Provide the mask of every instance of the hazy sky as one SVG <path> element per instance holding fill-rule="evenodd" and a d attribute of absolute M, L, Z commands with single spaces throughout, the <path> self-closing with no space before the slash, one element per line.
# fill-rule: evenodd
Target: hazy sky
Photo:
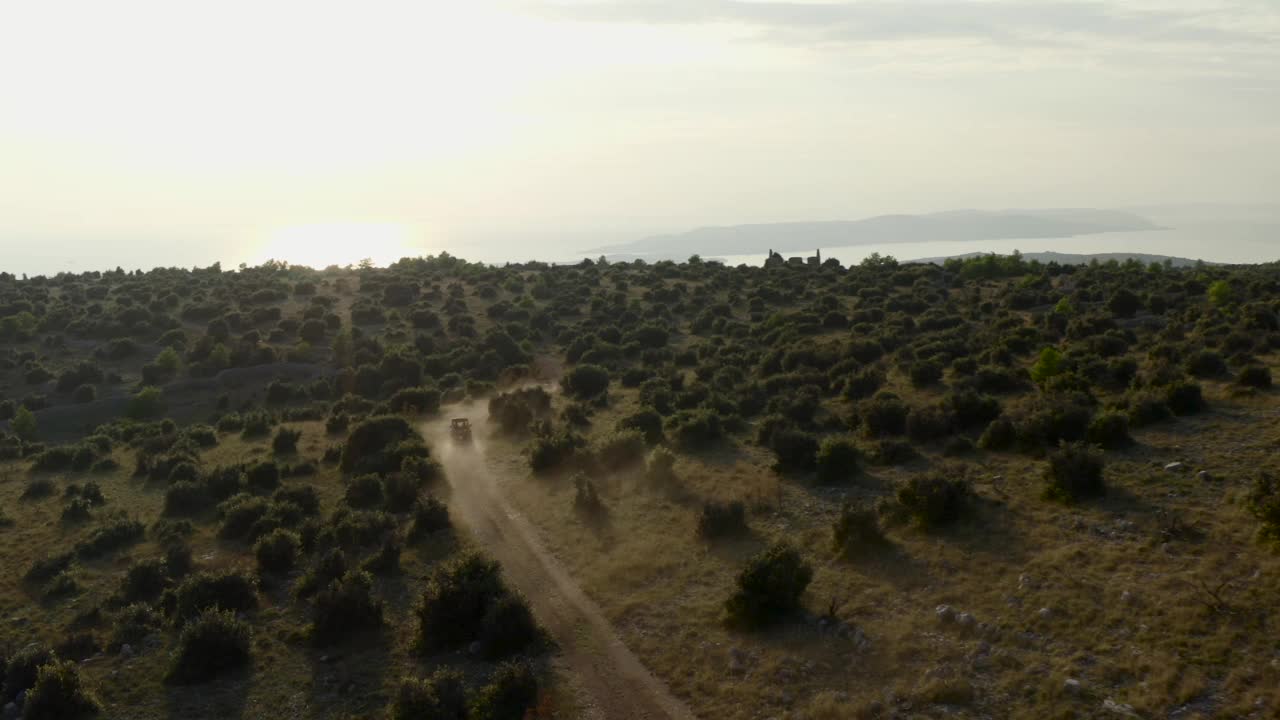
<path fill-rule="evenodd" d="M 291 253 L 316 261 L 335 246 L 402 242 L 465 251 L 468 242 L 500 244 L 528 232 L 521 256 L 561 237 L 620 238 L 705 224 L 863 217 L 872 213 L 974 207 L 1118 205 L 1164 202 L 1275 202 L 1280 181 L 1280 3 L 1275 0 L 1126 0 L 763 2 L 723 0 L 308 2 L 4 1 L 0 2 L 0 269 L 113 265 L 122 252 L 146 253 L 154 264 L 187 264 Z"/>

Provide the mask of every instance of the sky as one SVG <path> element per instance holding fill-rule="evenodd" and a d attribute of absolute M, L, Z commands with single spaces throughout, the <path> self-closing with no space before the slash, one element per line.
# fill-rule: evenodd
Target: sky
<path fill-rule="evenodd" d="M 858 218 L 881 213 L 983 208 L 1275 202 L 1280 180 L 1280 3 L 1275 0 L 860 0 L 849 2 L 712 0 L 274 1 L 92 0 L 85 2 L 0 0 L 0 270 L 44 272 L 102 267 L 257 262 L 273 257 L 312 265 L 442 251 L 488 259 L 520 259 L 711 224 Z"/>

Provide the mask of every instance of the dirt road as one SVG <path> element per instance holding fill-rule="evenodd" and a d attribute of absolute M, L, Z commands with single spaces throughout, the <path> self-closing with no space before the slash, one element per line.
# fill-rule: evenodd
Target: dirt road
<path fill-rule="evenodd" d="M 577 685 L 585 719 L 693 720 L 694 714 L 655 677 L 621 641 L 594 601 L 587 597 L 555 558 L 543 547 L 534 528 L 504 498 L 495 479 L 496 465 L 486 460 L 484 430 L 477 422 L 475 442 L 469 447 L 455 446 L 448 436 L 447 422 L 436 421 L 421 428 L 444 466 L 453 491 L 450 506 L 454 518 L 467 526 L 490 555 L 499 561 L 508 580 L 528 598 L 535 615 L 560 646 L 560 661 Z M 483 417 L 483 413 L 470 413 L 471 418 Z"/>

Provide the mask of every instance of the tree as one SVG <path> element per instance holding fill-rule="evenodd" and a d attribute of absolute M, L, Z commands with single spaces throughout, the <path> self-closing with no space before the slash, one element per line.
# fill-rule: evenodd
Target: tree
<path fill-rule="evenodd" d="M 1038 383 L 1042 383 L 1062 371 L 1061 365 L 1063 357 L 1061 352 L 1052 347 L 1046 347 L 1041 351 L 1036 362 L 1031 369 L 1030 373 L 1033 380 Z"/>

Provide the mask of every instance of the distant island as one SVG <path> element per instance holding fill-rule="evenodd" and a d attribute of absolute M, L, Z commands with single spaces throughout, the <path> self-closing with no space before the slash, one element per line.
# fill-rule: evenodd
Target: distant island
<path fill-rule="evenodd" d="M 1162 227 L 1134 213 L 1118 210 L 1077 208 L 1073 209 L 1018 209 L 991 211 L 959 210 L 917 215 L 885 215 L 852 221 L 796 222 L 704 227 L 681 233 L 653 236 L 625 243 L 595 248 L 587 252 L 614 256 L 662 258 L 674 257 L 685 258 L 692 254 L 711 255 L 740 255 L 762 253 L 772 250 L 788 252 L 871 244 L 943 241 L 985 241 L 1019 239 L 1061 238 L 1110 232 L 1157 230 Z"/>
<path fill-rule="evenodd" d="M 1025 260 L 1046 263 L 1055 262 L 1062 265 L 1080 265 L 1087 264 L 1095 260 L 1102 263 L 1110 261 L 1123 262 L 1134 260 L 1147 264 L 1167 262 L 1174 267 L 1190 267 L 1202 263 L 1208 265 L 1219 264 L 1196 259 L 1145 253 L 1110 253 L 1078 254 L 1047 251 L 1024 253 L 1020 254 Z M 923 258 L 908 260 L 903 262 L 919 264 L 942 264 L 948 260 L 957 259 L 961 260 L 975 258 L 997 253 L 972 252 L 952 256 Z"/>

